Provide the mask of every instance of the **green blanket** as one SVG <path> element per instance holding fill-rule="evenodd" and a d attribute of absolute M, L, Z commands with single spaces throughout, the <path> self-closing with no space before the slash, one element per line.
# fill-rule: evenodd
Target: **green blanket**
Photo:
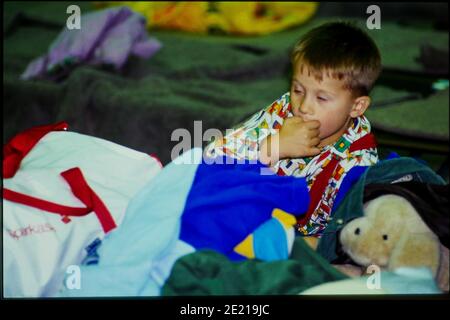
<path fill-rule="evenodd" d="M 288 260 L 269 262 L 254 260 L 247 260 L 243 262 L 232 262 L 226 257 L 213 251 L 199 251 L 183 257 L 176 262 L 169 277 L 162 290 L 162 295 L 168 296 L 179 295 L 201 296 L 206 295 L 295 295 L 305 290 L 326 282 L 336 281 L 349 278 L 332 266 L 324 259 L 310 248 L 302 238 L 297 237 L 294 242 L 293 250 L 291 256 Z"/>

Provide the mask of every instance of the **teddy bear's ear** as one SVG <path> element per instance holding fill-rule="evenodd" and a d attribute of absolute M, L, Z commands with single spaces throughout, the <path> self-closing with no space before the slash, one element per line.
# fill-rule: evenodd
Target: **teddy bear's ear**
<path fill-rule="evenodd" d="M 433 234 L 429 233 L 404 233 L 395 246 L 392 252 L 388 265 L 388 269 L 391 270 L 401 267 L 429 267 L 435 277 L 439 265 L 440 251 L 439 242 Z"/>

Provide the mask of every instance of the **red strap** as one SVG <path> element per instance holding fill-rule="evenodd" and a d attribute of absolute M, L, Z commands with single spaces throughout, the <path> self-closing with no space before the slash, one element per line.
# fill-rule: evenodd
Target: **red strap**
<path fill-rule="evenodd" d="M 44 200 L 26 195 L 9 189 L 3 188 L 3 198 L 7 200 L 29 206 L 46 211 L 63 215 L 64 216 L 82 216 L 86 215 L 91 212 L 92 212 L 91 208 L 84 208 L 72 207 L 61 205 Z"/>
<path fill-rule="evenodd" d="M 107 208 L 98 196 L 90 187 L 87 183 L 82 174 L 81 170 L 78 168 L 73 168 L 61 173 L 61 174 L 68 183 L 69 184 L 74 195 L 84 203 L 87 207 L 92 209 L 96 214 L 100 222 L 105 233 L 117 227 L 111 215 Z"/>
<path fill-rule="evenodd" d="M 89 186 L 84 178 L 80 169 L 78 168 L 73 168 L 61 173 L 64 179 L 66 180 L 75 196 L 87 206 L 84 208 L 79 208 L 66 206 L 36 198 L 7 189 L 3 189 L 3 198 L 7 200 L 36 208 L 53 213 L 64 215 L 63 221 L 66 223 L 70 221 L 66 216 L 83 216 L 88 214 L 93 211 L 95 212 L 100 222 L 105 233 L 117 227 L 110 213 L 104 204 L 94 191 Z"/>
<path fill-rule="evenodd" d="M 3 153 L 3 178 L 5 179 L 13 177 L 19 168 L 22 160 L 38 142 L 38 141 L 48 133 L 52 131 L 58 131 L 67 130 L 68 126 L 67 122 L 59 122 L 59 123 L 48 125 L 34 127 L 22 132 L 15 136 L 4 146 Z"/>
<path fill-rule="evenodd" d="M 298 220 L 298 227 L 303 226 L 308 222 L 320 201 L 331 177 L 336 167 L 339 162 L 336 158 L 333 157 L 330 162 L 326 165 L 316 178 L 309 192 L 310 196 L 310 200 L 308 208 L 307 213 Z"/>
<path fill-rule="evenodd" d="M 300 227 L 306 225 L 322 198 L 326 188 L 339 162 L 339 159 L 333 156 L 333 157 L 330 161 L 317 176 L 310 190 L 310 202 L 308 208 L 307 213 L 303 216 L 297 221 L 297 227 Z M 352 143 L 348 150 L 353 153 L 354 151 L 375 148 L 377 144 L 375 137 L 372 133 L 369 133 Z"/>

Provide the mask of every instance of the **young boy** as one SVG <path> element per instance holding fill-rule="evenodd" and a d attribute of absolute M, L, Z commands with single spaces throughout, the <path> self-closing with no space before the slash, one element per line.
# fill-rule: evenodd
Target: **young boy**
<path fill-rule="evenodd" d="M 306 236 L 320 236 L 327 225 L 338 190 L 346 174 L 355 166 L 369 166 L 375 164 L 378 160 L 376 145 L 370 130 L 370 124 L 364 114 L 372 101 L 368 95 L 381 71 L 381 60 L 379 51 L 374 42 L 361 30 L 351 24 L 338 22 L 325 24 L 312 30 L 299 40 L 295 46 L 291 56 L 293 73 L 290 91 L 286 93 L 268 107 L 254 115 L 241 126 L 235 129 L 220 140 L 215 141 L 206 148 L 205 152 L 207 156 L 227 155 L 239 159 L 257 160 L 270 166 L 279 175 L 292 175 L 306 178 L 311 198 L 308 212 L 297 225 L 298 231 Z"/>

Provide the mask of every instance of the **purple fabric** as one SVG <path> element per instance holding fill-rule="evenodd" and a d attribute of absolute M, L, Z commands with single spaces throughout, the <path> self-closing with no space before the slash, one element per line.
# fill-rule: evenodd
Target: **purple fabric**
<path fill-rule="evenodd" d="M 115 7 L 93 12 L 81 16 L 81 29 L 69 30 L 66 26 L 51 45 L 47 54 L 32 61 L 21 76 L 22 79 L 43 78 L 54 78 L 68 72 L 75 66 L 81 64 L 97 65 L 104 64 L 113 65 L 116 70 L 120 70 L 131 54 L 143 58 L 148 58 L 157 52 L 162 46 L 160 42 L 154 38 L 148 38 L 146 30 L 146 18 L 126 7 Z"/>

